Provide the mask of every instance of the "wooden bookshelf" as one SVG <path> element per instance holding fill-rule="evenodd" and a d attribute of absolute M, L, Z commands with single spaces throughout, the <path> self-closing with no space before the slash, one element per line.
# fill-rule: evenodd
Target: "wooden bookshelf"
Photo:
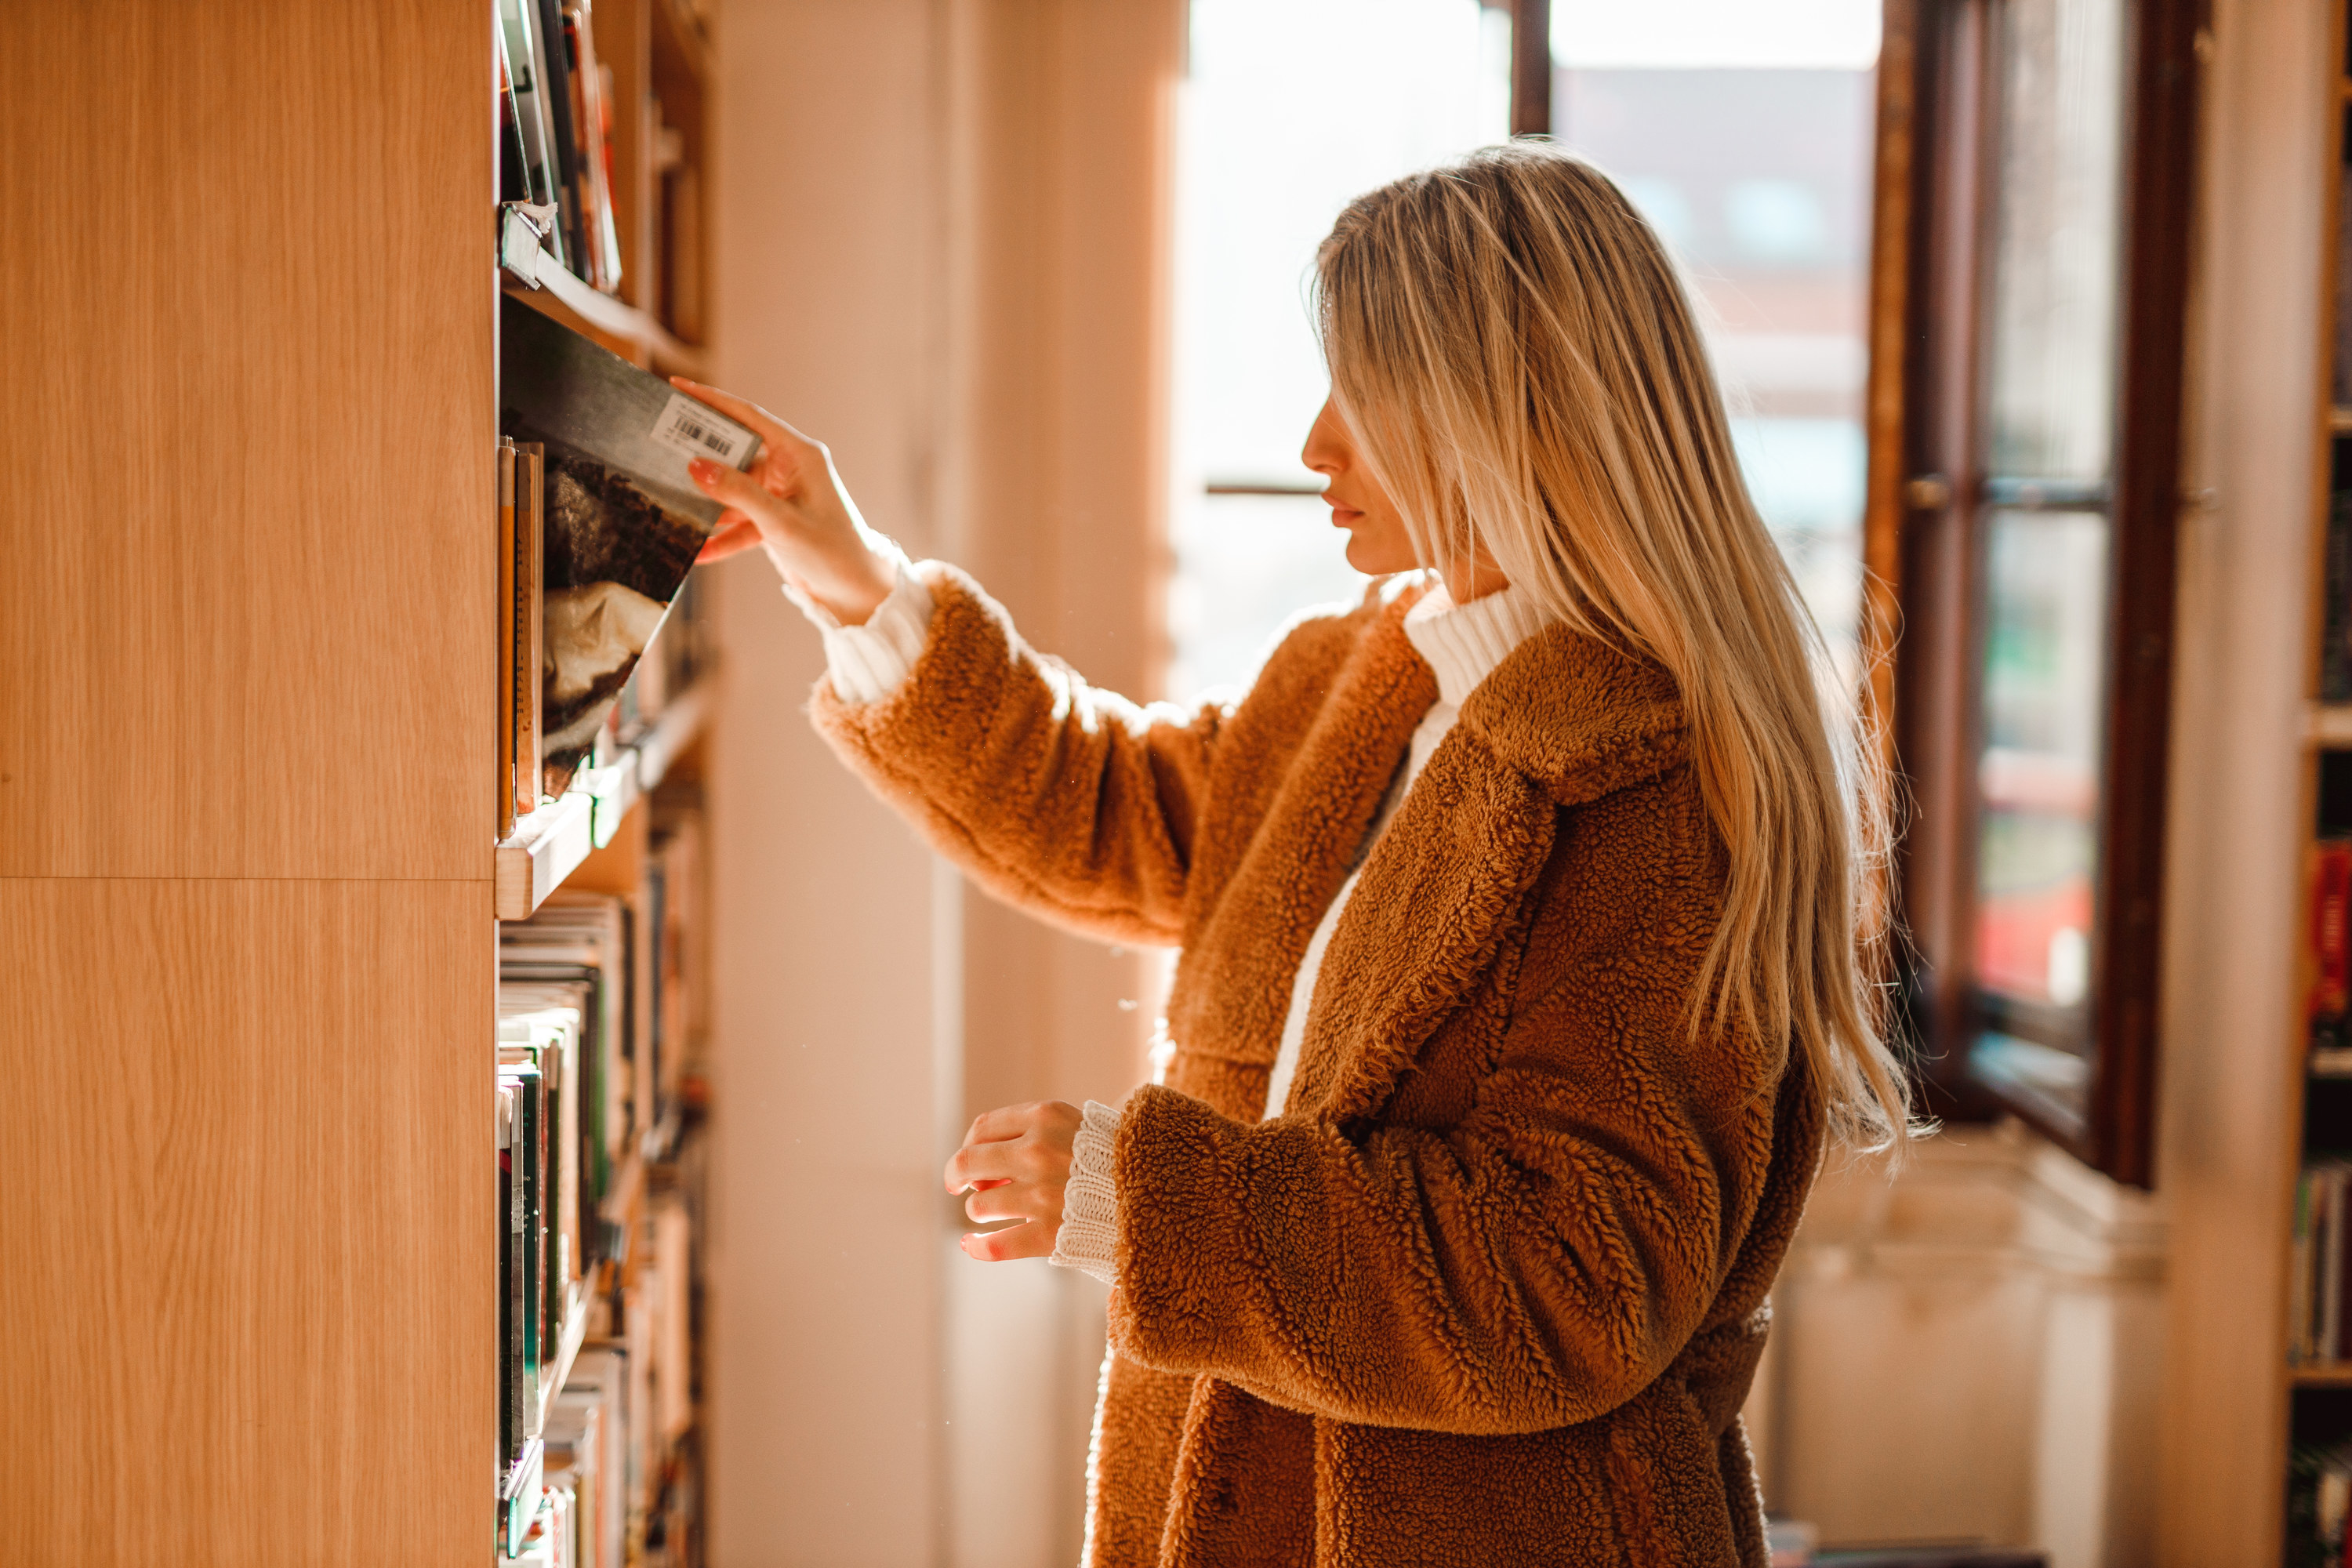
<path fill-rule="evenodd" d="M 709 702 L 689 689 L 590 782 L 499 846 L 492 790 L 499 724 L 496 477 L 499 311 L 544 310 L 653 369 L 698 371 L 709 289 L 662 289 L 663 258 L 707 258 L 700 204 L 675 199 L 682 182 L 700 181 L 713 64 L 708 40 L 671 0 L 600 0 L 594 40 L 615 77 L 614 202 L 625 268 L 617 299 L 548 273 L 502 289 L 494 244 L 499 166 L 493 7 L 115 3 L 0 7 L 0 53 L 17 68 L 0 154 L 11 206 L 0 231 L 0 324 L 20 369 L 0 390 L 10 505 L 0 509 L 0 939 L 16 957 L 0 1016 L 0 1135 L 13 1157 L 1 1190 L 0 1563 L 488 1563 L 495 1558 L 499 1360 L 493 1094 L 501 888 L 521 871 L 524 913 L 568 879 L 622 878 L 694 773 Z M 600 1327 L 585 1296 L 566 1317 L 538 1415 Z M 633 1194 L 670 1182 L 631 1154 Z M 616 1217 L 646 1224 L 651 1202 L 633 1196 Z"/>
<path fill-rule="evenodd" d="M 2337 251 L 2339 195 L 2347 155 L 2342 115 L 2328 116 L 2319 228 L 2326 247 L 2321 268 L 2319 382 L 2312 404 L 2317 437 L 2311 495 L 2307 630 L 2304 834 L 2306 848 L 2323 833 L 2352 831 L 2352 822 L 2327 820 L 2342 807 L 2325 783 L 2335 757 L 2352 752 L 2352 702 L 2326 700 L 2322 682 L 2323 654 L 2331 612 L 2328 566 L 2330 515 L 2342 472 L 2352 468 L 2352 409 L 2337 401 L 2343 393 L 2335 348 L 2341 271 L 2352 259 Z M 2299 1225 L 2301 1171 L 2312 1159 L 2352 1152 L 2352 1120 L 2338 1094 L 2315 1079 L 2307 1058 L 2310 1046 L 2309 993 L 2316 973 L 2305 935 L 2306 952 L 2295 968 L 2297 991 L 2293 1000 L 2294 1034 L 2288 1045 L 2288 1113 L 2301 1157 L 2294 1163 L 2280 1210 L 2290 1226 Z M 2288 1430 L 2273 1439 L 2281 1461 L 2291 1463 L 2293 1450 L 2313 1451 L 2352 1442 L 2352 1410 L 2342 1395 L 2352 1389 L 2352 1362 L 2294 1363 L 2291 1354 L 2280 1358 Z M 2347 6 L 2337 0 L 2331 21 L 2338 100 L 2352 104 L 2352 73 L 2346 70 Z M 2294 929 L 2307 932 L 2313 921 L 2306 885 Z M 2288 1551 L 2315 1550 L 2306 1540 L 2298 1547 L 2291 1505 Z M 2296 1321 L 2293 1300 L 2278 1317 L 2284 1332 Z M 2303 1268 L 2289 1269 L 2289 1295 L 2302 1281 Z M 2292 1489 L 2283 1478 L 2282 1499 Z"/>

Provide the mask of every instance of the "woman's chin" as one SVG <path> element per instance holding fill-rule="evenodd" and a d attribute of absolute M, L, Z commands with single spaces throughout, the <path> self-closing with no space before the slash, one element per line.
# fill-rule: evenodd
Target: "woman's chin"
<path fill-rule="evenodd" d="M 1366 576 L 1382 576 L 1416 570 L 1418 563 L 1408 550 L 1401 552 L 1391 549 L 1384 549 L 1351 531 L 1345 549 L 1345 558 L 1351 568 Z"/>

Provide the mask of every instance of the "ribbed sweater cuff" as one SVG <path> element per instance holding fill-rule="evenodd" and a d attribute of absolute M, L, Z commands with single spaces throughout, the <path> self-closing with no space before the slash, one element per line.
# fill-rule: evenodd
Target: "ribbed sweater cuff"
<path fill-rule="evenodd" d="M 1120 1110 L 1089 1100 L 1082 1109 L 1083 1122 L 1075 1143 L 1071 1175 L 1066 1190 L 1064 1215 L 1049 1261 L 1057 1266 L 1077 1268 L 1108 1285 L 1115 1283 L 1118 1229 L 1118 1196 L 1115 1173 L 1116 1142 L 1121 1118 Z"/>
<path fill-rule="evenodd" d="M 835 690 L 845 705 L 857 706 L 879 702 L 895 694 L 906 681 L 927 646 L 935 605 L 932 596 L 894 542 L 883 540 L 888 552 L 896 558 L 896 587 L 863 625 L 846 626 L 787 577 L 782 592 L 821 630 L 829 673 Z"/>

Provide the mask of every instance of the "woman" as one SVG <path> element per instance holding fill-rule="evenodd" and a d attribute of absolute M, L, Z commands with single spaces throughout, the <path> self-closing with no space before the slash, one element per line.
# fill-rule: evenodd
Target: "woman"
<path fill-rule="evenodd" d="M 1738 1414 L 1763 1346 L 1769 1289 L 1829 1133 L 1876 1147 L 1906 1135 L 1903 1080 L 1876 1034 L 1858 952 L 1873 814 L 1812 677 L 1819 638 L 1746 492 L 1689 305 L 1657 239 L 1604 177 L 1547 146 L 1517 143 L 1393 183 L 1350 205 L 1318 255 L 1318 310 L 1333 391 L 1306 445 L 1358 569 L 1386 578 L 1356 610 L 1302 618 L 1237 705 L 1137 708 L 1033 651 L 970 579 L 939 563 L 910 570 L 859 521 L 822 449 L 741 402 L 694 388 L 768 434 L 771 455 L 751 477 L 703 467 L 697 480 L 731 509 L 708 554 L 762 544 L 827 637 L 814 720 L 844 760 L 986 888 L 1062 925 L 1112 941 L 1179 943 L 1165 1085 L 1139 1088 L 1122 1108 L 1023 1105 L 982 1116 L 946 1173 L 974 1221 L 1023 1221 L 964 1241 L 983 1260 L 1051 1255 L 1114 1285 L 1088 1536 L 1097 1563 L 1763 1563 L 1762 1515 Z"/>

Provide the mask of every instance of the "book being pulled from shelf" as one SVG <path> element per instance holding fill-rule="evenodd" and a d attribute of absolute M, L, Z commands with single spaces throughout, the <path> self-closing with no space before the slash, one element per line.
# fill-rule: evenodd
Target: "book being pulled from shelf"
<path fill-rule="evenodd" d="M 501 305 L 500 430 L 521 451 L 544 448 L 543 484 L 531 495 L 519 468 L 516 528 L 525 531 L 534 501 L 541 514 L 538 781 L 541 795 L 561 795 L 590 756 L 604 720 L 659 628 L 722 509 L 699 492 L 687 474 L 689 459 L 701 457 L 747 470 L 761 449 L 757 434 L 525 305 L 505 300 Z"/>

